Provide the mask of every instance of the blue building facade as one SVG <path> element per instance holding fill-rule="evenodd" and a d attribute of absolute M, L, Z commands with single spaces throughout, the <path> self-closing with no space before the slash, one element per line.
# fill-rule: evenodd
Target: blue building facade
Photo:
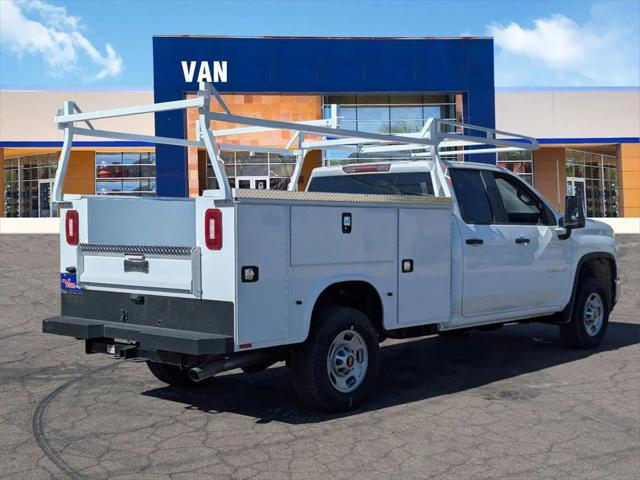
<path fill-rule="evenodd" d="M 489 38 L 255 38 L 159 36 L 153 38 L 154 95 L 156 103 L 183 99 L 187 93 L 196 91 L 198 78 L 203 73 L 200 62 L 208 62 L 205 72 L 210 74 L 220 92 L 239 94 L 310 94 L 323 96 L 334 95 L 399 94 L 461 94 L 464 122 L 491 128 L 495 128 L 495 104 L 493 40 Z M 188 196 L 187 156 L 184 148 L 158 145 L 156 149 L 157 195 L 162 196 Z M 156 135 L 184 138 L 186 134 L 185 111 L 157 112 L 155 119 Z M 474 161 L 495 162 L 495 155 L 474 155 Z"/>

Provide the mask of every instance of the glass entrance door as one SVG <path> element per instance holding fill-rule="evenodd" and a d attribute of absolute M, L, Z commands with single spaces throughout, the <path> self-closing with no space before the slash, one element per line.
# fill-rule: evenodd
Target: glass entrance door
<path fill-rule="evenodd" d="M 577 196 L 582 203 L 585 216 L 587 215 L 586 190 L 586 182 L 584 178 L 567 177 L 567 195 L 573 195 Z"/>
<path fill-rule="evenodd" d="M 269 176 L 236 176 L 236 188 L 241 188 L 263 190 L 269 189 Z"/>
<path fill-rule="evenodd" d="M 38 181 L 38 217 L 53 217 L 57 216 L 56 205 L 52 200 L 51 194 L 53 190 L 53 179 L 46 179 Z"/>

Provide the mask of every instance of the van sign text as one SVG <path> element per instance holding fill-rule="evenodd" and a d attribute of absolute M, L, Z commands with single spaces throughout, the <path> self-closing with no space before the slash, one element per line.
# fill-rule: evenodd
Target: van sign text
<path fill-rule="evenodd" d="M 197 72 L 196 82 L 223 83 L 227 83 L 227 61 L 213 61 L 209 62 L 203 61 L 181 61 L 181 64 L 185 82 L 189 83 L 193 82 Z"/>

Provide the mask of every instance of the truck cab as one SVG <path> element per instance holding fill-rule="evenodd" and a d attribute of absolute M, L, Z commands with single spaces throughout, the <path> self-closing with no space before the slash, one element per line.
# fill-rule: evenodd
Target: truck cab
<path fill-rule="evenodd" d="M 442 163 L 447 181 L 452 187 L 450 194 L 454 200 L 451 242 L 451 318 L 438 326 L 440 331 L 496 324 L 534 318 L 567 318 L 580 281 L 586 270 L 598 279 L 605 291 L 609 310 L 613 307 L 620 290 L 617 281 L 617 247 L 612 228 L 604 223 L 588 219 L 582 228 L 566 227 L 564 218 L 536 189 L 505 168 L 481 163 L 449 161 Z M 443 190 L 437 187 L 438 180 L 432 161 L 405 161 L 325 167 L 314 169 L 306 191 L 328 191 L 350 193 L 436 195 Z M 594 344 L 599 336 L 604 334 L 600 320 L 589 324 L 589 336 L 584 338 L 586 344 Z"/>

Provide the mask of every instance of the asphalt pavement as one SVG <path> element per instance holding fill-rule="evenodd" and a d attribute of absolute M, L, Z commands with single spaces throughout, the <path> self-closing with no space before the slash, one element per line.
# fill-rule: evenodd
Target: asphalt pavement
<path fill-rule="evenodd" d="M 41 319 L 59 314 L 58 237 L 2 235 L 0 239 L 0 478 L 145 479 L 237 478 L 242 479 L 384 479 L 388 478 L 487 479 L 636 479 L 640 477 L 640 240 L 639 236 L 620 236 L 623 295 L 612 316 L 605 342 L 595 351 L 571 350 L 561 346 L 556 326 L 534 324 L 508 326 L 494 332 L 477 332 L 461 337 L 431 337 L 383 343 L 381 379 L 366 406 L 344 415 L 321 415 L 298 403 L 287 368 L 280 364 L 256 375 L 230 371 L 203 388 L 179 389 L 163 385 L 152 376 L 144 364 L 118 361 L 103 355 L 85 355 L 83 342 L 41 333 Z"/>

